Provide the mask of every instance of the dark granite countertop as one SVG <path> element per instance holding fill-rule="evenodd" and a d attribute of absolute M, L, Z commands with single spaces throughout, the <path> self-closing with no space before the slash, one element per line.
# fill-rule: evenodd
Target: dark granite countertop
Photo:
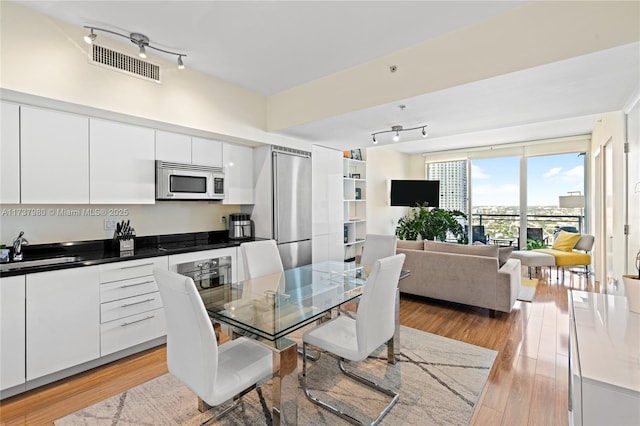
<path fill-rule="evenodd" d="M 112 239 L 54 243 L 23 246 L 23 262 L 38 260 L 73 256 L 78 257 L 77 261 L 36 266 L 0 271 L 0 277 L 5 277 L 94 265 L 154 257 L 207 250 L 234 247 L 239 246 L 242 242 L 254 240 L 229 240 L 227 231 L 213 231 L 209 232 L 203 232 L 136 237 L 134 253 L 119 253 L 118 246 Z M 1 265 L 18 264 L 22 262 L 9 262 Z"/>

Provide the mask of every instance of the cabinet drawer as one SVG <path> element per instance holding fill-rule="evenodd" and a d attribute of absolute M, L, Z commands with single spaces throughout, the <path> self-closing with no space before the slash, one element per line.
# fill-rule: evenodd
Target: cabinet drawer
<path fill-rule="evenodd" d="M 152 276 L 154 268 L 168 269 L 168 258 L 164 256 L 165 257 L 142 259 L 131 261 L 111 263 L 110 264 L 100 265 L 100 282 L 103 283 L 146 276 Z"/>
<path fill-rule="evenodd" d="M 154 292 L 158 292 L 158 288 L 153 276 L 145 276 L 126 280 L 117 281 L 101 284 L 100 288 L 101 302 L 103 303 Z"/>
<path fill-rule="evenodd" d="M 165 317 L 163 308 L 161 308 L 125 318 L 101 324 L 101 356 L 102 356 L 128 348 L 165 335 L 166 331 Z"/>
<path fill-rule="evenodd" d="M 155 292 L 146 294 L 101 304 L 101 323 L 104 323 L 138 314 L 155 309 L 161 308 L 162 304 L 159 292 Z"/>

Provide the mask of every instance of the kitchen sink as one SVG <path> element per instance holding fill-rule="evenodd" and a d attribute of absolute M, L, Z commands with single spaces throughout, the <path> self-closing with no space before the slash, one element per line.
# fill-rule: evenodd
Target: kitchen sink
<path fill-rule="evenodd" d="M 0 264 L 0 272 L 4 272 L 12 270 L 27 268 L 31 267 L 46 266 L 68 263 L 77 262 L 82 260 L 82 258 L 78 256 L 67 256 L 63 257 L 60 257 L 44 259 L 27 261 L 22 261 L 10 263 Z"/>

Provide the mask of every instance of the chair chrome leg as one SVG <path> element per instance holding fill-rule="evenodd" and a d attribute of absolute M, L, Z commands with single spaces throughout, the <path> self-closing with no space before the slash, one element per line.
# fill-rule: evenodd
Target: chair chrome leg
<path fill-rule="evenodd" d="M 242 397 L 258 387 L 257 385 L 253 385 L 245 390 L 239 394 L 235 395 L 232 400 L 228 407 L 224 408 L 221 412 L 217 413 L 209 419 L 203 422 L 200 426 L 206 426 L 218 420 L 237 407 Z M 208 404 L 198 396 L 198 410 L 201 412 L 205 412 L 214 407 Z"/>
<path fill-rule="evenodd" d="M 393 398 L 385 408 L 371 424 L 376 426 L 393 407 L 399 399 L 399 394 L 353 372 L 345 369 L 343 363 L 343 359 L 339 358 L 338 362 L 340 370 L 347 376 Z M 312 402 L 332 412 L 350 423 L 357 425 L 364 425 L 365 423 L 319 399 L 311 394 L 307 386 L 306 363 L 306 352 L 308 344 L 303 343 L 303 361 L 302 384 L 306 397 Z"/>

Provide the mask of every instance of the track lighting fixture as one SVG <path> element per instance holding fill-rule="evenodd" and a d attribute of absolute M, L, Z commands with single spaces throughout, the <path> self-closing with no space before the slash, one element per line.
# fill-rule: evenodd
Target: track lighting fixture
<path fill-rule="evenodd" d="M 398 142 L 400 139 L 400 132 L 410 131 L 414 130 L 421 129 L 421 133 L 423 138 L 428 136 L 426 129 L 427 125 L 424 125 L 405 129 L 400 125 L 391 126 L 391 130 L 386 130 L 372 133 L 373 141 L 374 144 L 377 144 L 377 140 L 376 135 L 380 134 L 389 133 L 395 133 L 393 137 L 393 142 Z"/>
<path fill-rule="evenodd" d="M 148 37 L 140 33 L 131 33 L 128 35 L 121 34 L 113 31 L 101 28 L 88 26 L 83 27 L 90 30 L 90 34 L 85 35 L 84 39 L 88 44 L 92 44 L 96 40 L 97 36 L 93 31 L 100 31 L 112 34 L 129 39 L 133 43 L 138 46 L 139 50 L 138 56 L 142 58 L 147 58 L 146 51 L 147 47 L 161 52 L 177 56 L 178 57 L 177 61 L 178 69 L 184 69 L 185 67 L 182 58 L 187 56 L 186 54 L 169 51 L 151 45 Z"/>

